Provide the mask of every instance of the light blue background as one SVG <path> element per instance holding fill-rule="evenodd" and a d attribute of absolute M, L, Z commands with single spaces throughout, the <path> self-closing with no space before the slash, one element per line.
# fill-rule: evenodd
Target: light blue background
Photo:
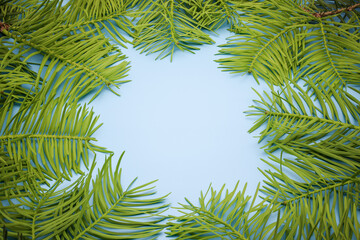
<path fill-rule="evenodd" d="M 257 97 L 252 88 L 259 90 L 265 88 L 265 84 L 258 85 L 251 75 L 232 75 L 219 69 L 219 64 L 213 61 L 224 56 L 215 56 L 219 49 L 217 45 L 225 43 L 230 33 L 225 29 L 221 29 L 218 36 L 212 35 L 217 44 L 204 46 L 194 54 L 176 51 L 172 63 L 169 58 L 155 61 L 156 55 L 141 54 L 130 46 L 123 51 L 131 62 L 131 69 L 127 78 L 133 81 L 120 86 L 120 98 L 106 89 L 90 104 L 104 124 L 93 137 L 98 139 L 97 144 L 115 152 L 116 160 L 124 150 L 125 154 L 122 163 L 124 183 L 128 183 L 135 177 L 139 177 L 138 183 L 143 183 L 157 179 L 156 188 L 160 196 L 172 192 L 167 199 L 173 206 L 177 206 L 177 202 L 185 203 L 184 196 L 196 204 L 201 190 L 206 191 L 210 183 L 218 190 L 225 183 L 231 190 L 239 179 L 241 189 L 248 182 L 247 193 L 253 195 L 258 183 L 264 179 L 257 168 L 268 168 L 259 158 L 266 158 L 257 139 L 258 132 L 250 134 L 247 132 L 257 118 L 246 117 L 244 113 Z M 101 167 L 104 157 L 97 156 L 98 167 Z M 177 214 L 172 208 L 167 214 Z"/>

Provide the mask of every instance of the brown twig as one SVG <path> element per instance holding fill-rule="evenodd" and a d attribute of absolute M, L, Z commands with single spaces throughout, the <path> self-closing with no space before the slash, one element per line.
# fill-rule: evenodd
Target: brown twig
<path fill-rule="evenodd" d="M 313 16 L 319 18 L 325 17 L 328 16 L 335 15 L 342 12 L 347 11 L 353 11 L 355 8 L 360 7 L 360 3 L 358 3 L 351 6 L 344 8 L 339 9 L 332 11 L 322 12 L 318 12 L 312 13 Z M 310 13 L 311 11 L 303 7 L 302 8 L 303 10 Z"/>
<path fill-rule="evenodd" d="M 4 30 L 8 31 L 10 29 L 10 25 L 2 22 L 0 20 L 0 32 L 4 32 L 2 31 Z"/>

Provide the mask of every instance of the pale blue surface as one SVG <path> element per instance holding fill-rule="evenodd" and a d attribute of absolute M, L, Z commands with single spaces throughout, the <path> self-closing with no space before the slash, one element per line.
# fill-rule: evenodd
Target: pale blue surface
<path fill-rule="evenodd" d="M 123 51 L 132 63 L 128 78 L 133 81 L 122 86 L 119 92 L 122 96 L 118 97 L 105 89 L 91 104 L 103 125 L 94 136 L 98 140 L 98 144 L 114 151 L 116 160 L 124 150 L 126 151 L 122 164 L 124 179 L 126 183 L 135 177 L 139 177 L 138 183 L 143 183 L 157 179 L 156 188 L 160 196 L 172 192 L 167 200 L 175 207 L 178 201 L 184 203 L 184 196 L 196 204 L 201 190 L 205 191 L 211 182 L 217 190 L 225 183 L 231 190 L 239 179 L 241 188 L 248 182 L 248 194 L 253 194 L 258 184 L 263 178 L 257 168 L 267 168 L 260 158 L 267 158 L 260 148 L 262 145 L 257 143 L 256 133 L 251 134 L 247 132 L 256 118 L 246 117 L 244 113 L 257 97 L 251 87 L 261 90 L 265 84 L 258 85 L 251 75 L 233 75 L 221 71 L 213 60 L 221 57 L 215 55 L 219 49 L 217 45 L 225 42 L 230 34 L 224 29 L 219 31 L 219 36 L 214 36 L 215 45 L 202 47 L 196 54 L 176 52 L 172 63 L 167 59 L 154 61 L 156 55 L 146 56 L 131 48 Z M 98 166 L 102 165 L 103 157 L 97 157 Z M 176 210 L 170 210 L 167 214 L 176 214 Z"/>

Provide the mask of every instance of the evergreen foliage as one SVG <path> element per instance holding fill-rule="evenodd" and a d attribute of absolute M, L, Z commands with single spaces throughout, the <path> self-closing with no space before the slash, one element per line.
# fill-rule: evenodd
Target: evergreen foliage
<path fill-rule="evenodd" d="M 169 0 L 171 1 L 156 1 L 152 4 L 147 6 L 137 13 L 141 17 L 137 22 L 135 28 L 135 36 L 133 42 L 135 48 L 140 49 L 144 52 L 152 53 L 159 52 L 158 56 L 163 58 L 170 55 L 172 60 L 175 49 L 192 52 L 199 49 L 193 45 L 208 44 L 213 43 L 213 40 L 205 33 L 197 27 L 197 22 L 188 16 L 183 10 L 183 1 Z"/>
<path fill-rule="evenodd" d="M 240 17 L 241 24 L 232 31 L 238 33 L 232 37 L 227 44 L 223 45 L 220 53 L 232 55 L 218 60 L 225 71 L 230 71 L 236 73 L 252 73 L 257 80 L 260 78 L 265 79 L 276 85 L 283 84 L 289 79 L 298 80 L 311 77 L 313 82 L 323 83 L 325 81 L 335 89 L 340 88 L 347 84 L 358 84 L 359 69 L 358 64 L 360 60 L 359 45 L 359 20 L 357 15 L 351 11 L 344 11 L 350 16 L 344 21 L 338 20 L 342 12 L 324 17 L 317 17 L 315 13 L 323 10 L 317 8 L 309 10 L 317 4 L 303 5 L 302 1 L 270 0 L 270 1 L 254 3 L 246 3 L 239 6 L 242 10 Z"/>
<path fill-rule="evenodd" d="M 156 214 L 168 206 L 163 204 L 164 197 L 156 198 L 150 198 L 154 193 L 151 186 L 152 182 L 134 187 L 134 181 L 126 188 L 122 187 L 121 180 L 120 158 L 114 172 L 111 167 L 111 157 L 108 157 L 90 188 L 91 174 L 96 164 L 92 164 L 89 175 L 81 177 L 68 187 L 62 189 L 58 189 L 62 180 L 58 180 L 48 188 L 44 189 L 34 177 L 29 176 L 15 177 L 21 170 L 17 169 L 12 170 L 13 177 L 9 176 L 10 170 L 5 171 L 8 178 L 4 180 L 0 196 L 4 196 L 7 201 L 8 205 L 1 205 L 2 221 L 9 237 L 16 237 L 20 232 L 23 238 L 38 239 L 89 239 L 93 238 L 108 239 L 114 238 L 119 239 L 137 239 L 156 236 L 163 227 L 159 224 L 164 218 Z M 10 200 L 15 198 L 19 203 L 15 204 Z M 22 182 L 24 186 L 20 186 L 14 182 Z M 6 195 L 13 192 L 11 198 Z M 10 166 L 8 162 L 2 166 Z"/>
<path fill-rule="evenodd" d="M 360 113 L 359 86 L 360 66 L 360 30 L 359 26 L 360 4 L 354 0 L 291 0 L 244 1 L 222 0 L 169 0 L 137 1 L 123 0 L 70 0 L 65 4 L 59 0 L 2 0 L 0 4 L 0 207 L 0 239 L 155 239 L 165 228 L 168 236 L 181 239 L 360 239 L 359 229 L 360 173 L 359 127 Z M 264 126 L 258 141 L 266 141 L 264 148 L 269 158 L 264 160 L 270 169 L 260 169 L 266 178 L 253 197 L 245 196 L 245 190 L 225 190 L 225 186 L 218 191 L 210 187 L 205 194 L 201 193 L 199 206 L 188 201 L 179 207 L 179 216 L 166 216 L 165 197 L 154 197 L 153 182 L 144 185 L 124 187 L 121 180 L 120 158 L 113 171 L 111 150 L 93 144 L 97 140 L 92 136 L 100 127 L 94 112 L 78 102 L 84 95 L 92 94 L 92 100 L 106 87 L 116 94 L 114 89 L 125 83 L 129 65 L 118 46 L 125 47 L 124 43 L 130 43 L 142 52 L 157 54 L 157 58 L 173 57 L 177 49 L 192 52 L 200 45 L 214 43 L 210 36 L 225 24 L 234 34 L 218 53 L 227 55 L 218 60 L 221 68 L 232 73 L 251 73 L 258 82 L 262 81 L 269 85 L 269 90 L 262 93 L 257 92 L 259 98 L 246 114 L 259 117 L 249 132 Z M 98 152 L 110 154 L 94 180 L 95 157 Z M 64 183 L 74 177 L 79 178 L 70 185 L 63 188 Z M 89 174 L 81 171 L 81 164 L 88 168 Z M 260 203 L 254 204 L 259 195 L 262 199 Z"/>
<path fill-rule="evenodd" d="M 244 1 L 235 1 L 231 0 L 229 1 L 225 0 L 215 1 L 190 0 L 189 0 L 185 0 L 187 1 L 182 1 L 185 6 L 184 11 L 197 21 L 197 25 L 203 28 L 210 30 L 217 30 L 222 26 L 227 23 L 232 27 L 236 27 L 238 23 L 239 17 L 239 9 L 237 5 Z"/>

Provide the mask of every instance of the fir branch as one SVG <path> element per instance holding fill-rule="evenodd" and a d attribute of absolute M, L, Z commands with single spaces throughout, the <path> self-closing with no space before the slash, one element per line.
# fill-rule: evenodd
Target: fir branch
<path fill-rule="evenodd" d="M 168 223 L 168 228 L 169 232 L 165 232 L 170 236 L 178 240 L 199 239 L 203 240 L 214 239 L 263 239 L 269 234 L 273 232 L 274 238 L 270 239 L 279 239 L 275 237 L 283 237 L 283 232 L 275 233 L 273 230 L 274 224 L 269 221 L 273 213 L 277 211 L 279 204 L 276 203 L 268 205 L 266 199 L 255 205 L 255 198 L 257 197 L 259 186 L 257 188 L 253 199 L 245 195 L 246 183 L 242 191 L 237 191 L 239 181 L 232 191 L 226 190 L 224 185 L 218 192 L 210 186 L 206 193 L 201 192 L 199 200 L 199 207 L 187 200 L 187 204 L 182 204 L 178 209 L 180 216 L 173 217 L 172 221 Z"/>
<path fill-rule="evenodd" d="M 210 44 L 215 43 L 208 35 L 200 30 L 196 21 L 183 12 L 183 4 L 181 1 L 173 0 L 169 1 L 157 0 L 145 9 L 141 9 L 137 12 L 135 12 L 135 16 L 141 17 L 134 27 L 135 33 L 133 44 L 136 49 L 142 49 L 141 52 L 154 53 L 158 53 L 156 59 L 170 56 L 171 61 L 174 53 L 176 49 L 193 53 L 193 50 L 198 50 L 199 48 L 195 45 Z"/>
<path fill-rule="evenodd" d="M 16 41 L 21 42 L 31 47 L 40 51 L 44 54 L 60 60 L 66 63 L 74 68 L 87 73 L 90 75 L 95 77 L 99 79 L 103 82 L 108 86 L 110 86 L 111 82 L 106 79 L 102 74 L 92 69 L 85 65 L 82 65 L 76 62 L 71 59 L 59 54 L 51 49 L 41 45 L 33 42 L 20 34 L 12 33 L 8 32 L 5 28 L 2 31 L 6 36 L 15 40 Z"/>
<path fill-rule="evenodd" d="M 239 14 L 238 12 L 242 9 L 237 7 L 238 1 L 228 0 L 205 1 L 199 0 L 186 0 L 182 2 L 184 6 L 183 8 L 185 12 L 186 12 L 196 20 L 198 25 L 199 26 L 205 29 L 213 31 L 218 29 L 226 23 L 230 24 L 231 28 L 235 28 L 238 27 Z"/>
<path fill-rule="evenodd" d="M 4 105 L 8 101 L 13 101 L 19 103 L 26 101 L 30 103 L 37 93 L 39 88 L 43 85 L 43 81 L 41 77 L 37 78 L 37 74 L 31 70 L 29 65 L 22 62 L 21 58 L 15 54 L 11 53 L 8 48 L 8 46 L 2 45 L 0 48 L 0 90 L 0 107 Z M 7 56 L 7 62 L 2 60 Z M 25 86 L 33 86 L 30 88 Z"/>
<path fill-rule="evenodd" d="M 96 140 L 95 138 L 89 137 L 76 136 L 64 135 L 56 135 L 38 134 L 15 134 L 11 135 L 6 135 L 0 136 L 0 141 L 11 141 L 12 139 L 25 138 L 32 139 L 32 138 L 36 140 L 36 139 L 40 138 L 59 139 L 65 139 L 74 140 L 87 141 L 87 142 Z"/>
<path fill-rule="evenodd" d="M 127 188 L 123 187 L 121 181 L 121 171 L 120 164 L 124 154 L 123 152 L 113 172 L 111 164 L 111 156 L 106 159 L 102 168 L 100 169 L 96 178 L 93 182 L 93 190 L 89 193 L 94 200 L 94 205 L 85 209 L 81 218 L 77 219 L 73 226 L 67 229 L 67 235 L 64 234 L 64 239 L 91 239 L 95 238 L 108 239 L 118 238 L 123 239 L 147 239 L 151 237 L 156 237 L 165 226 L 161 222 L 167 217 L 161 216 L 162 211 L 166 210 L 169 206 L 163 203 L 166 196 L 157 198 L 148 198 L 154 194 L 152 185 L 155 181 L 151 182 L 135 187 L 133 185 L 136 179 L 132 181 Z M 102 231 L 104 227 L 107 231 Z M 125 231 L 119 231 L 120 229 Z"/>
<path fill-rule="evenodd" d="M 123 10 L 122 12 L 118 12 L 110 15 L 106 15 L 95 19 L 85 20 L 79 20 L 74 23 L 66 23 L 63 25 L 59 26 L 59 28 L 68 29 L 80 30 L 85 31 L 90 31 L 94 29 L 100 35 L 104 33 L 104 29 L 111 35 L 113 40 L 121 46 L 127 48 L 123 43 L 128 43 L 132 42 L 127 39 L 120 33 L 119 29 L 125 32 L 129 37 L 134 37 L 133 26 L 131 22 L 126 18 L 127 12 Z"/>
<path fill-rule="evenodd" d="M 3 121 L 0 133 L 0 147 L 12 158 L 16 161 L 24 159 L 32 163 L 48 177 L 54 179 L 61 177 L 68 178 L 72 176 L 72 172 L 83 174 L 80 168 L 80 163 L 83 162 L 87 168 L 89 165 L 89 159 L 88 152 L 99 152 L 110 153 L 102 147 L 95 146 L 92 142 L 97 140 L 90 136 L 102 125 L 97 124 L 98 117 L 85 106 L 81 107 L 75 103 L 65 103 L 64 99 L 55 98 L 43 104 L 39 103 L 34 103 L 30 105 L 22 104 L 18 113 L 13 116 L 12 110 L 14 104 L 8 103 L 0 112 L 0 117 Z"/>
<path fill-rule="evenodd" d="M 286 205 L 290 203 L 291 202 L 300 201 L 301 199 L 305 199 L 310 198 L 318 194 L 318 193 L 325 192 L 331 190 L 333 190 L 337 188 L 347 186 L 345 185 L 356 183 L 360 183 L 360 179 L 347 179 L 349 180 L 344 180 L 338 183 L 330 183 L 326 186 L 319 188 L 315 190 L 304 192 L 304 193 L 297 196 L 281 202 L 281 205 Z"/>
<path fill-rule="evenodd" d="M 360 132 L 360 126 L 355 125 L 353 124 L 345 123 L 340 121 L 336 121 L 331 119 L 326 119 L 315 116 L 304 115 L 292 113 L 285 113 L 277 112 L 265 111 L 264 113 L 269 116 L 272 116 L 282 118 L 302 119 L 307 119 L 305 120 L 314 123 L 316 122 L 330 124 L 336 126 L 337 126 L 340 128 L 345 128 L 354 129 Z"/>
<path fill-rule="evenodd" d="M 57 22 L 53 22 L 51 18 L 43 27 L 30 34 L 3 30 L 6 36 L 16 41 L 9 42 L 10 52 L 17 57 L 24 56 L 21 62 L 26 63 L 35 55 L 40 54 L 44 56 L 40 65 L 36 81 L 37 83 L 40 78 L 44 70 L 46 78 L 51 79 L 50 81 L 46 79 L 49 87 L 51 82 L 55 83 L 59 87 L 62 83 L 66 83 L 65 90 L 67 87 L 68 97 L 73 98 L 78 98 L 99 87 L 93 98 L 97 96 L 102 89 L 106 86 L 114 93 L 118 95 L 110 86 L 119 88 L 118 84 L 128 82 L 128 80 L 122 80 L 126 75 L 129 68 L 127 61 L 123 61 L 126 57 L 102 35 L 93 35 L 95 30 L 78 33 L 72 32 L 75 29 L 63 28 L 59 28 Z M 9 61 L 9 54 L 4 54 L 2 63 Z M 45 66 L 52 66 L 57 70 L 53 72 Z M 62 71 L 61 77 L 54 77 L 58 71 Z M 62 89 L 52 88 L 52 91 L 58 91 Z M 32 50 L 37 50 L 29 55 L 28 52 Z M 114 62 L 119 62 L 120 64 L 114 66 Z M 45 38 L 47 41 L 40 41 Z M 50 58 L 51 62 L 47 63 Z M 16 50 L 20 50 L 17 54 Z"/>
<path fill-rule="evenodd" d="M 237 34 L 229 38 L 228 43 L 221 46 L 220 54 L 225 54 L 230 56 L 217 60 L 225 71 L 236 73 L 251 73 L 258 82 L 259 77 L 272 84 L 285 84 L 289 80 L 298 81 L 307 77 L 311 76 L 315 83 L 321 84 L 326 83 L 336 91 L 349 84 L 359 84 L 358 76 L 360 72 L 358 65 L 360 60 L 359 29 L 359 21 L 357 17 L 350 18 L 345 21 L 338 22 L 330 18 L 316 20 L 309 14 L 304 14 L 304 10 L 300 8 L 297 2 L 281 0 L 270 0 L 265 3 L 261 2 L 249 3 L 241 3 L 237 6 L 242 9 L 239 18 L 240 22 L 247 23 L 233 30 Z"/>
<path fill-rule="evenodd" d="M 318 89 L 311 79 L 305 82 L 309 85 L 307 91 L 296 83 L 283 87 L 278 90 L 272 88 L 270 93 L 264 92 L 265 97 L 258 93 L 260 100 L 256 102 L 258 106 L 252 106 L 255 110 L 247 112 L 251 115 L 261 116 L 256 122 L 249 132 L 253 132 L 257 128 L 266 123 L 267 127 L 261 131 L 261 135 L 259 141 L 261 141 L 268 136 L 273 136 L 264 147 L 272 152 L 278 149 L 280 144 L 285 144 L 302 143 L 310 145 L 318 141 L 334 141 L 334 136 L 341 136 L 336 141 L 347 141 L 359 139 L 360 127 L 354 124 L 351 119 L 359 120 L 360 116 L 356 104 L 350 99 L 355 99 L 351 94 L 335 93 L 329 94 L 323 89 Z M 312 97 L 308 96 L 313 90 Z M 336 110 L 340 106 L 341 111 Z"/>

